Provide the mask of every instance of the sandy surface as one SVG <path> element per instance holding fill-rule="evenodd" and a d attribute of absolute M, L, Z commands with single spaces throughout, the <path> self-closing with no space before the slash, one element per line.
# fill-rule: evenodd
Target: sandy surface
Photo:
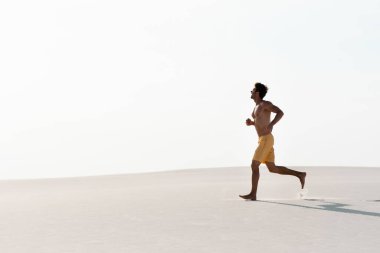
<path fill-rule="evenodd" d="M 312 167 L 301 169 L 308 173 L 305 189 L 301 198 L 299 179 L 270 173 L 262 167 L 258 193 L 259 202 L 241 200 L 237 195 L 249 193 L 250 185 L 250 167 L 236 167 L 177 171 L 140 174 L 54 179 L 0 181 L 0 251 L 9 253 L 18 252 L 38 253 L 71 252 L 229 252 L 379 252 L 380 210 L 380 168 L 356 168 Z"/>

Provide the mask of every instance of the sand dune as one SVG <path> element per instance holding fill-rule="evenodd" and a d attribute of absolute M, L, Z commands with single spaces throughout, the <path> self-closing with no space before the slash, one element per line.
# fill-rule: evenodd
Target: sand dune
<path fill-rule="evenodd" d="M 378 238 L 380 227 L 380 168 L 310 167 L 306 168 L 292 167 L 308 172 L 305 190 L 301 192 L 299 181 L 296 178 L 269 173 L 262 167 L 258 193 L 259 202 L 241 200 L 237 195 L 248 193 L 250 186 L 250 167 L 228 168 L 200 169 L 152 173 L 54 179 L 0 181 L 1 222 L 0 227 L 0 251 L 9 253 L 18 252 L 61 252 L 235 252 L 377 252 L 380 245 Z"/>

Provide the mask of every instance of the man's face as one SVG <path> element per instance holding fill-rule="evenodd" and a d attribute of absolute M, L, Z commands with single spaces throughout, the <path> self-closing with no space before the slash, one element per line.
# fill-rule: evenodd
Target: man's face
<path fill-rule="evenodd" d="M 251 99 L 254 99 L 255 97 L 256 89 L 254 88 L 251 92 Z"/>

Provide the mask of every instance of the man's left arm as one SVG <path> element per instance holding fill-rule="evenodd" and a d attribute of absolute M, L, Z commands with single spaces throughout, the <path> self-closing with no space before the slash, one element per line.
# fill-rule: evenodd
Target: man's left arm
<path fill-rule="evenodd" d="M 270 102 L 268 102 L 267 106 L 267 110 L 276 114 L 276 115 L 273 120 L 269 123 L 268 127 L 272 130 L 273 126 L 282 118 L 284 114 L 282 110 L 278 107 L 274 105 Z"/>

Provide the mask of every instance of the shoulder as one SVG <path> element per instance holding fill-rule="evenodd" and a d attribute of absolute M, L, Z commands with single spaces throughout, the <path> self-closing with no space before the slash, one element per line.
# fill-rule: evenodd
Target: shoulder
<path fill-rule="evenodd" d="M 268 101 L 263 101 L 263 107 L 267 108 L 273 106 L 272 102 Z"/>
<path fill-rule="evenodd" d="M 276 113 L 280 111 L 280 109 L 269 101 L 265 101 L 263 104 L 263 108 L 268 111 L 272 112 L 276 112 Z"/>
<path fill-rule="evenodd" d="M 264 109 L 267 110 L 271 112 L 277 113 L 281 113 L 283 114 L 282 110 L 277 106 L 273 104 L 269 101 L 265 101 L 265 105 L 262 107 L 266 108 Z"/>

